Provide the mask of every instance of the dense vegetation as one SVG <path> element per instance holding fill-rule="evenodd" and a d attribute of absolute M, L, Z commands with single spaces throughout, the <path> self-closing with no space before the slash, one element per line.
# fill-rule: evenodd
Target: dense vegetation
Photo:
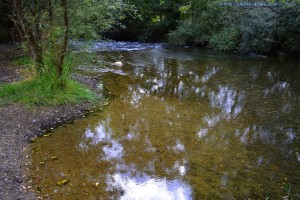
<path fill-rule="evenodd" d="M 87 0 L 83 1 L 71 0 L 1 0 L 0 5 L 0 41 L 6 41 L 16 35 L 33 62 L 34 74 L 31 80 L 32 86 L 43 85 L 48 88 L 53 88 L 48 94 L 60 91 L 67 94 L 72 85 L 69 78 L 71 66 L 67 58 L 72 58 L 72 52 L 69 47 L 69 41 L 80 39 L 89 40 L 104 37 L 109 39 L 154 42 L 163 42 L 167 41 L 177 44 L 187 44 L 197 46 L 204 46 L 223 51 L 234 51 L 266 53 L 278 50 L 300 51 L 300 2 L 296 0 L 266 1 L 241 1 L 211 0 L 123 0 Z M 8 88 L 0 87 L 0 97 L 17 94 L 19 86 Z M 93 95 L 86 93 L 88 100 Z M 24 87 L 34 91 L 34 87 Z M 45 88 L 38 91 L 47 91 Z"/>
<path fill-rule="evenodd" d="M 264 1 L 254 2 L 242 2 L 230 3 L 222 1 L 215 1 L 195 0 L 190 2 L 187 6 L 182 7 L 182 14 L 184 17 L 177 29 L 169 34 L 171 42 L 183 44 L 189 44 L 205 46 L 209 46 L 215 49 L 225 51 L 232 51 L 236 50 L 244 52 L 268 52 L 279 49 L 290 50 L 300 50 L 300 9 L 298 1 L 286 1 L 279 3 L 268 2 Z"/>
<path fill-rule="evenodd" d="M 28 101 L 32 104 L 56 104 L 86 100 L 90 100 L 95 96 L 88 90 L 73 81 L 70 80 L 69 77 L 74 61 L 78 61 L 78 53 L 74 56 L 70 50 L 69 45 L 70 40 L 75 40 L 79 38 L 92 39 L 99 37 L 99 31 L 107 29 L 118 19 L 122 17 L 123 2 L 114 0 L 87 0 L 83 1 L 71 0 L 34 0 L 30 1 L 22 0 L 15 0 L 11 1 L 1 1 L 1 6 L 10 9 L 4 11 L 10 18 L 13 23 L 19 39 L 22 43 L 24 49 L 30 57 L 33 63 L 33 76 L 29 79 L 19 84 L 5 85 L 0 87 L 0 100 L 3 102 Z M 33 94 L 36 96 L 32 99 Z"/>
<path fill-rule="evenodd" d="M 258 52 L 262 53 L 271 52 L 279 49 L 283 50 L 296 51 L 300 50 L 300 4 L 298 0 L 290 1 L 243 1 L 207 0 L 192 0 L 188 1 L 174 0 L 153 0 L 149 1 L 141 0 L 128 0 L 127 4 L 133 8 L 125 12 L 127 16 L 123 19 L 105 34 L 106 37 L 119 40 L 148 41 L 155 42 L 160 41 L 167 41 L 177 44 L 185 44 L 210 47 L 217 50 L 226 51 Z"/>
<path fill-rule="evenodd" d="M 154 42 L 158 42 L 167 41 L 167 33 L 168 33 L 176 28 L 180 20 L 180 7 L 187 1 L 181 0 L 127 0 L 126 5 L 131 9 L 127 9 L 124 13 L 125 17 L 116 24 L 108 31 L 103 34 L 108 38 L 119 40 L 139 41 Z"/>
<path fill-rule="evenodd" d="M 229 1 L 223 0 L 191 0 L 187 1 L 181 0 L 126 0 L 120 1 L 102 0 L 92 1 L 90 0 L 81 2 L 69 0 L 68 5 L 69 15 L 72 15 L 71 26 L 69 32 L 70 38 L 96 38 L 100 35 L 109 39 L 133 41 L 164 42 L 168 41 L 172 43 L 181 44 L 188 44 L 200 46 L 208 46 L 218 50 L 227 51 L 232 51 L 236 50 L 246 52 L 268 52 L 279 49 L 292 50 L 300 50 L 300 3 L 298 0 L 282 1 L 262 0 Z M 40 14 L 44 18 L 38 18 L 43 26 L 42 31 L 52 35 L 52 43 L 61 36 L 62 19 L 63 19 L 59 1 L 34 0 L 36 1 L 19 1 L 22 2 L 27 2 L 24 6 L 24 10 L 31 10 L 29 8 L 33 2 L 39 2 L 41 10 Z M 0 38 L 7 38 L 11 27 L 11 23 L 3 13 L 8 12 L 9 14 L 13 7 L 11 1 L 6 0 L 2 0 L 0 7 L 1 18 L 0 23 L 1 29 Z M 48 9 L 50 1 L 52 4 L 52 9 Z M 51 20 L 50 15 L 56 16 Z M 49 44 L 48 39 L 44 44 Z M 51 23 L 46 22 L 48 18 Z M 28 25 L 34 25 L 32 22 Z"/>

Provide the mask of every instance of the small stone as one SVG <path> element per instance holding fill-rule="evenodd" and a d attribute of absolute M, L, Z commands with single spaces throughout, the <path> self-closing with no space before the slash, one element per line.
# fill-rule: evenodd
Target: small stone
<path fill-rule="evenodd" d="M 70 181 L 66 179 L 61 181 L 60 181 L 56 183 L 57 186 L 61 186 L 66 184 Z"/>
<path fill-rule="evenodd" d="M 45 165 L 47 163 L 43 161 L 38 162 L 42 165 Z"/>
<path fill-rule="evenodd" d="M 118 61 L 113 64 L 118 67 L 122 67 L 123 65 L 124 64 L 120 61 Z"/>
<path fill-rule="evenodd" d="M 54 160 L 58 160 L 59 158 L 55 156 L 51 156 L 51 158 L 50 159 L 54 161 Z"/>

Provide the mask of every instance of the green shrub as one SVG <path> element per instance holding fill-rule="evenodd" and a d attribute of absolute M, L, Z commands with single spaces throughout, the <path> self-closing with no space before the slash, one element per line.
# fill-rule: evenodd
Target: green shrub
<path fill-rule="evenodd" d="M 181 23 L 176 30 L 169 33 L 168 35 L 169 39 L 168 37 L 169 42 L 177 44 L 192 44 L 194 40 L 193 27 L 193 23 L 191 19 L 188 19 L 182 22 Z"/>
<path fill-rule="evenodd" d="M 300 50 L 300 10 L 294 9 L 292 11 L 286 12 L 279 16 L 278 23 L 277 32 L 277 39 L 279 43 L 278 47 L 280 48 L 292 50 Z"/>
<path fill-rule="evenodd" d="M 276 12 L 274 9 L 266 7 L 243 7 L 232 4 L 220 4 L 220 2 L 204 0 L 195 0 L 187 6 L 184 6 L 182 10 L 183 19 L 177 29 L 169 34 L 169 41 L 173 43 L 184 44 L 190 44 L 208 46 L 218 50 L 227 51 L 238 50 L 244 52 L 257 52 L 264 53 L 279 49 L 290 50 L 300 50 L 300 3 L 294 3 L 287 7 L 276 7 Z"/>
<path fill-rule="evenodd" d="M 227 26 L 227 22 L 225 23 L 226 18 L 224 18 L 228 10 L 228 8 L 218 6 L 213 2 L 204 1 L 206 2 L 198 1 L 194 1 L 192 5 L 191 4 L 191 9 L 196 9 L 190 13 L 192 13 L 190 17 L 181 22 L 177 29 L 169 34 L 169 41 L 172 43 L 178 43 L 180 44 L 185 43 L 204 46 L 209 44 L 212 35 L 219 33 L 226 24 Z"/>
<path fill-rule="evenodd" d="M 231 27 L 223 29 L 219 33 L 215 34 L 210 38 L 209 45 L 211 47 L 214 49 L 222 51 L 232 51 L 236 49 L 238 44 L 239 44 L 240 34 L 240 33 L 237 27 L 233 26 L 231 26 Z"/>
<path fill-rule="evenodd" d="M 271 10 L 263 8 L 259 9 L 252 9 L 243 11 L 243 12 L 240 18 L 237 22 L 237 25 L 241 33 L 241 38 L 239 46 L 239 50 L 245 52 L 255 51 L 256 52 L 267 52 L 271 51 L 276 42 L 275 41 L 275 33 L 277 21 L 277 13 L 271 11 Z"/>

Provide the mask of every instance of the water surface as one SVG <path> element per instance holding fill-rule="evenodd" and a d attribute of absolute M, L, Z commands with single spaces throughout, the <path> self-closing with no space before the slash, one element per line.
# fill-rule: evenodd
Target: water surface
<path fill-rule="evenodd" d="M 300 190 L 300 74 L 300 67 L 297 61 L 288 61 L 281 63 L 275 58 L 253 58 L 246 56 L 225 54 L 189 48 L 166 48 L 162 45 L 144 46 L 140 44 L 131 44 L 130 49 L 120 45 L 110 51 L 99 50 L 99 60 L 103 60 L 108 68 L 102 69 L 99 64 L 82 70 L 91 71 L 99 75 L 103 83 L 112 93 L 114 97 L 111 102 L 103 111 L 83 119 L 76 120 L 71 124 L 66 124 L 52 131 L 50 136 L 38 139 L 32 146 L 34 152 L 31 172 L 37 187 L 45 198 L 54 199 L 170 199 L 267 199 L 280 199 L 285 196 L 299 198 Z M 120 60 L 125 64 L 121 69 L 111 64 Z M 56 182 L 68 180 L 67 185 L 57 186 Z M 58 160 L 52 158 L 54 155 Z"/>

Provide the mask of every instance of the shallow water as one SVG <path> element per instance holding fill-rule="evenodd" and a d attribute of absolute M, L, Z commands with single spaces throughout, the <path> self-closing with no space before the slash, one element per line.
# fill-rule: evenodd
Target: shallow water
<path fill-rule="evenodd" d="M 60 199 L 176 199 L 267 199 L 279 199 L 289 195 L 296 200 L 300 193 L 300 68 L 298 61 L 288 61 L 281 63 L 275 58 L 253 58 L 246 56 L 224 54 L 196 49 L 182 48 L 169 48 L 155 45 L 150 47 L 125 51 L 101 51 L 98 56 L 109 65 L 106 70 L 96 65 L 86 70 L 99 74 L 104 84 L 114 96 L 111 102 L 103 111 L 82 119 L 75 120 L 72 124 L 66 124 L 50 132 L 51 136 L 38 139 L 32 146 L 34 151 L 31 173 L 37 187 L 45 198 Z M 121 69 L 109 64 L 119 60 L 125 65 Z M 56 183 L 63 180 L 69 180 L 67 184 L 58 187 Z"/>

